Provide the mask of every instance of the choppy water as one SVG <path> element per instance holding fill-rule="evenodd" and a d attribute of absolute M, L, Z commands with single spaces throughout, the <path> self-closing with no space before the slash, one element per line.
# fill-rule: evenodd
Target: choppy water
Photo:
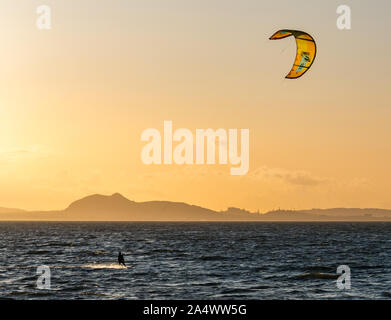
<path fill-rule="evenodd" d="M 1 222 L 0 227 L 0 297 L 18 299 L 329 299 L 391 299 L 391 223 L 77 223 Z M 351 269 L 351 289 L 342 291 L 336 287 L 336 270 L 339 265 L 348 265 Z M 39 265 L 48 265 L 51 270 L 51 290 L 40 290 L 36 288 L 37 275 L 36 270 Z M 119 267 L 116 263 L 118 250 L 123 250 L 129 268 Z"/>

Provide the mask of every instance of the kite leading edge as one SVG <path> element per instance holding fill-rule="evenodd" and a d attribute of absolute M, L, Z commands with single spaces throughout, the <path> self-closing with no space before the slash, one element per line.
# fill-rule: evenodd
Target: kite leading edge
<path fill-rule="evenodd" d="M 297 47 L 297 52 L 295 60 L 293 66 L 291 70 L 286 77 L 288 79 L 295 79 L 300 77 L 307 72 L 312 65 L 315 59 L 317 50 L 315 40 L 307 33 L 301 31 L 284 29 L 278 31 L 269 38 L 271 40 L 276 40 L 285 38 L 290 36 L 294 36 L 296 41 Z"/>

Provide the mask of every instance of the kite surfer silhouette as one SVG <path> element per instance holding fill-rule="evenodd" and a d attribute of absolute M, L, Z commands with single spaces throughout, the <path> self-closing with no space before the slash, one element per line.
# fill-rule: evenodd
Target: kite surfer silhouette
<path fill-rule="evenodd" d="M 120 250 L 118 256 L 118 261 L 119 265 L 122 265 L 126 267 L 126 266 L 123 254 L 122 254 Z"/>

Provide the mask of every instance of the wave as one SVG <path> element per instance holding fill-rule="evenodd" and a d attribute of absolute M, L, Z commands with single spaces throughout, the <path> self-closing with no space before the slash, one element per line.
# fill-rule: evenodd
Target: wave
<path fill-rule="evenodd" d="M 191 282 L 190 285 L 195 286 L 207 286 L 205 287 L 212 286 L 216 286 L 220 284 L 219 282 Z"/>
<path fill-rule="evenodd" d="M 227 258 L 223 256 L 202 256 L 198 259 L 204 261 L 215 261 L 226 260 Z"/>
<path fill-rule="evenodd" d="M 306 269 L 311 272 L 320 272 L 318 273 L 324 272 L 335 271 L 336 269 L 336 267 L 324 266 L 308 266 Z"/>
<path fill-rule="evenodd" d="M 74 246 L 74 243 L 72 242 L 47 242 L 49 243 L 45 243 L 38 246 L 41 247 L 51 247 L 56 246 L 63 247 Z"/>
<path fill-rule="evenodd" d="M 341 275 L 328 273 L 314 272 L 309 272 L 311 273 L 306 273 L 297 275 L 293 278 L 297 279 L 336 279 Z"/>
<path fill-rule="evenodd" d="M 263 290 L 271 288 L 270 286 L 264 285 L 260 285 L 258 286 L 254 286 L 249 288 L 249 289 L 254 290 Z"/>
<path fill-rule="evenodd" d="M 52 254 L 54 253 L 49 250 L 31 250 L 26 253 L 32 255 L 48 254 Z"/>
<path fill-rule="evenodd" d="M 112 263 L 110 264 L 88 264 L 82 265 L 82 268 L 99 269 L 126 269 L 130 267 L 131 266 L 127 266 L 127 267 L 117 264 Z"/>
<path fill-rule="evenodd" d="M 228 289 L 223 289 L 221 292 L 221 294 L 233 294 L 248 293 L 252 291 L 247 288 L 232 288 Z"/>
<path fill-rule="evenodd" d="M 59 291 L 64 292 L 76 292 L 85 290 L 90 289 L 90 286 L 86 285 L 73 285 L 73 283 L 72 282 L 72 286 L 66 287 L 61 288 Z"/>
<path fill-rule="evenodd" d="M 84 296 L 101 296 L 103 297 L 108 295 L 103 293 L 97 292 L 82 292 L 84 293 L 80 293 Z"/>
<path fill-rule="evenodd" d="M 98 250 L 90 251 L 92 250 L 88 250 L 84 252 L 87 253 L 85 254 L 92 256 L 97 256 L 104 255 L 107 253 L 103 250 Z"/>
<path fill-rule="evenodd" d="M 359 265 L 354 267 L 356 269 L 361 269 L 365 270 L 370 269 L 384 269 L 384 265 Z"/>

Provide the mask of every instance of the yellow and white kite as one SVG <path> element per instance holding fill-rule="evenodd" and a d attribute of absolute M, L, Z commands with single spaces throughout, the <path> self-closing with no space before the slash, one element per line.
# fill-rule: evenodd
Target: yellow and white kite
<path fill-rule="evenodd" d="M 284 29 L 278 31 L 268 39 L 272 40 L 276 40 L 285 38 L 290 36 L 294 36 L 296 40 L 297 48 L 297 54 L 293 66 L 291 70 L 286 77 L 288 79 L 295 79 L 300 77 L 309 70 L 313 63 L 315 59 L 316 55 L 316 44 L 314 39 L 310 35 L 306 33 L 301 31 Z"/>

